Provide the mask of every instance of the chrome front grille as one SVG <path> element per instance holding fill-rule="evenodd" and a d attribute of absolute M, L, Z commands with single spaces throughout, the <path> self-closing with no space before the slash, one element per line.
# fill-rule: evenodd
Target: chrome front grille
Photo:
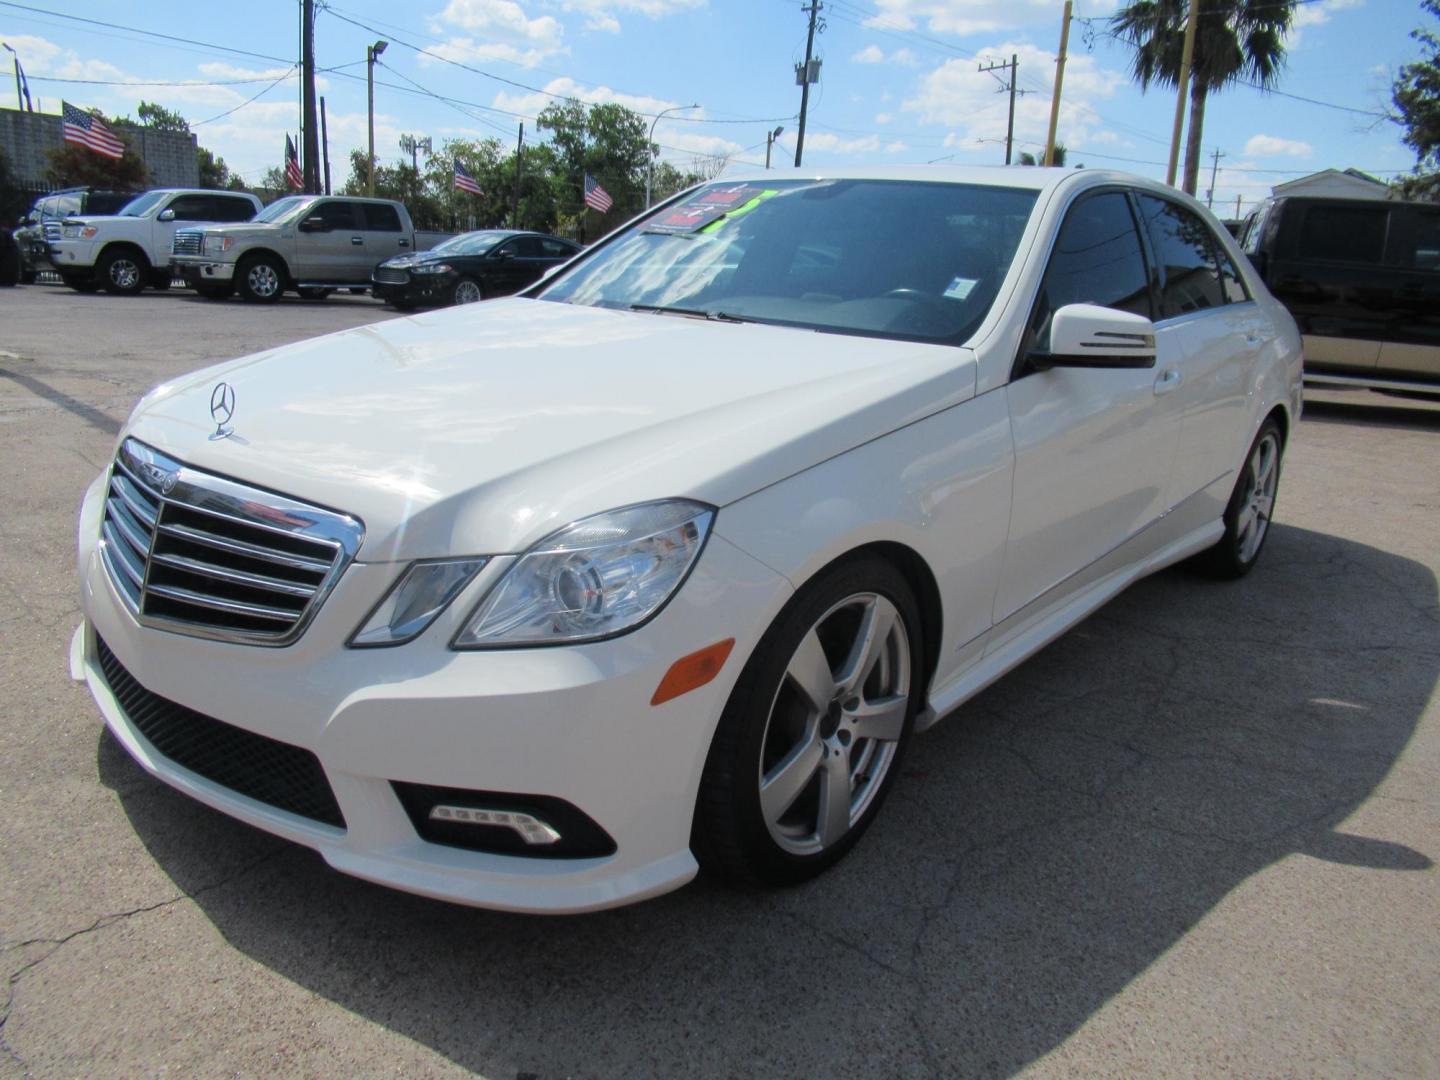
<path fill-rule="evenodd" d="M 108 574 L 129 611 L 145 626 L 194 636 L 259 645 L 282 646 L 297 640 L 355 554 L 363 536 L 363 525 L 353 518 L 191 468 L 135 440 L 126 439 L 111 469 L 99 549 Z"/>
<path fill-rule="evenodd" d="M 380 266 L 373 271 L 373 280 L 378 283 L 387 284 L 407 284 L 411 278 L 409 272 L 403 269 Z"/>
<path fill-rule="evenodd" d="M 47 241 L 58 241 L 62 239 L 62 227 L 60 221 L 47 221 L 43 222 L 43 235 Z"/>
<path fill-rule="evenodd" d="M 199 230 L 180 230 L 174 234 L 172 242 L 172 254 L 179 255 L 202 255 L 203 241 L 203 232 Z"/>

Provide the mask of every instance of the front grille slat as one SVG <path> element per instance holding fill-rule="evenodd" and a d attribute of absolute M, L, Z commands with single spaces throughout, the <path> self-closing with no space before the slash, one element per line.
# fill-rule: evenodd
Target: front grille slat
<path fill-rule="evenodd" d="M 321 763 L 313 752 L 212 718 L 147 690 L 129 673 L 101 638 L 95 640 L 103 677 L 127 719 L 161 755 L 183 768 L 232 791 L 278 809 L 340 829 L 346 828 L 345 819 Z"/>
<path fill-rule="evenodd" d="M 129 438 L 117 454 L 110 478 L 101 528 L 103 564 L 134 615 L 143 625 L 178 633 L 249 644 L 283 646 L 296 640 L 358 550 L 364 528 L 352 518 L 191 468 Z"/>
<path fill-rule="evenodd" d="M 203 233 L 195 230 L 180 230 L 174 235 L 172 243 L 172 254 L 181 255 L 198 255 L 202 253 L 203 239 Z"/>

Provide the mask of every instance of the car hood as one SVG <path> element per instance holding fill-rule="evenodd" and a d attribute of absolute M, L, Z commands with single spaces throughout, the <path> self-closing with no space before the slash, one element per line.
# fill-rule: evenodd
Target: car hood
<path fill-rule="evenodd" d="M 164 384 L 141 401 L 124 431 L 188 464 L 350 513 L 366 524 L 360 559 L 375 562 L 459 553 L 498 554 L 519 551 L 569 521 L 614 507 L 668 497 L 689 497 L 719 506 L 974 395 L 974 354 L 959 348 L 591 308 L 527 299 L 504 299 L 370 325 L 245 357 Z M 210 405 L 213 388 L 222 379 L 234 389 L 233 433 L 217 440 Z"/>
<path fill-rule="evenodd" d="M 454 253 L 435 252 L 433 250 L 394 256 L 384 261 L 381 265 L 397 268 L 405 268 L 421 264 L 441 262 L 459 259 L 469 260 L 483 257 L 483 255 L 462 255 Z"/>

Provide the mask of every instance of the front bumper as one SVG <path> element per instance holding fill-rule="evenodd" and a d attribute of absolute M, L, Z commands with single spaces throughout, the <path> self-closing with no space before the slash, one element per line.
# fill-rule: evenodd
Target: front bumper
<path fill-rule="evenodd" d="M 418 275 L 412 274 L 409 281 L 402 283 L 380 281 L 371 276 L 371 295 L 384 302 L 420 306 L 447 303 L 460 276 L 452 271 L 440 274 Z"/>
<path fill-rule="evenodd" d="M 48 241 L 48 255 L 50 263 L 58 270 L 65 272 L 81 272 L 93 270 L 101 243 L 93 240 L 77 240 Z"/>
<path fill-rule="evenodd" d="M 113 734 L 145 770 L 200 801 L 262 829 L 312 847 L 335 869 L 395 888 L 453 902 L 514 911 L 559 913 L 589 911 L 655 896 L 685 884 L 698 869 L 688 847 L 691 817 L 708 746 L 734 680 L 763 628 L 789 595 L 788 582 L 713 534 L 693 573 L 663 613 L 639 631 L 608 641 L 573 647 L 457 652 L 446 645 L 478 600 L 513 560 L 497 557 L 421 638 L 398 648 L 354 650 L 341 646 L 399 574 L 400 564 L 352 564 L 299 642 L 284 649 L 268 649 L 208 641 L 140 627 L 117 599 L 95 549 L 104 475 L 88 495 L 82 514 L 79 564 L 85 620 L 72 641 L 71 674 L 87 684 Z M 343 829 L 278 809 L 203 777 L 161 754 L 126 715 L 100 669 L 98 636 L 144 689 L 205 715 L 316 754 L 343 813 Z M 563 798 L 596 822 L 617 843 L 614 854 L 598 858 L 546 859 L 459 849 L 421 840 L 390 782 Z M 727 636 L 737 639 L 731 658 L 715 681 L 656 708 L 648 702 L 672 661 Z"/>
<path fill-rule="evenodd" d="M 192 287 L 204 283 L 227 283 L 233 280 L 236 265 L 234 261 L 227 262 L 217 261 L 212 258 L 203 256 L 172 256 L 170 262 L 171 273 L 183 279 L 188 287 Z"/>

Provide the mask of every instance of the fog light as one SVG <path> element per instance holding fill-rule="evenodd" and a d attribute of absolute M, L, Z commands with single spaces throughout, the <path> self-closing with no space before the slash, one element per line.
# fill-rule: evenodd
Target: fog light
<path fill-rule="evenodd" d="M 508 828 L 520 836 L 527 845 L 546 845 L 558 842 L 562 835 L 548 824 L 529 814 L 516 811 L 502 811 L 450 805 L 436 805 L 430 810 L 429 819 L 434 820 Z"/>

